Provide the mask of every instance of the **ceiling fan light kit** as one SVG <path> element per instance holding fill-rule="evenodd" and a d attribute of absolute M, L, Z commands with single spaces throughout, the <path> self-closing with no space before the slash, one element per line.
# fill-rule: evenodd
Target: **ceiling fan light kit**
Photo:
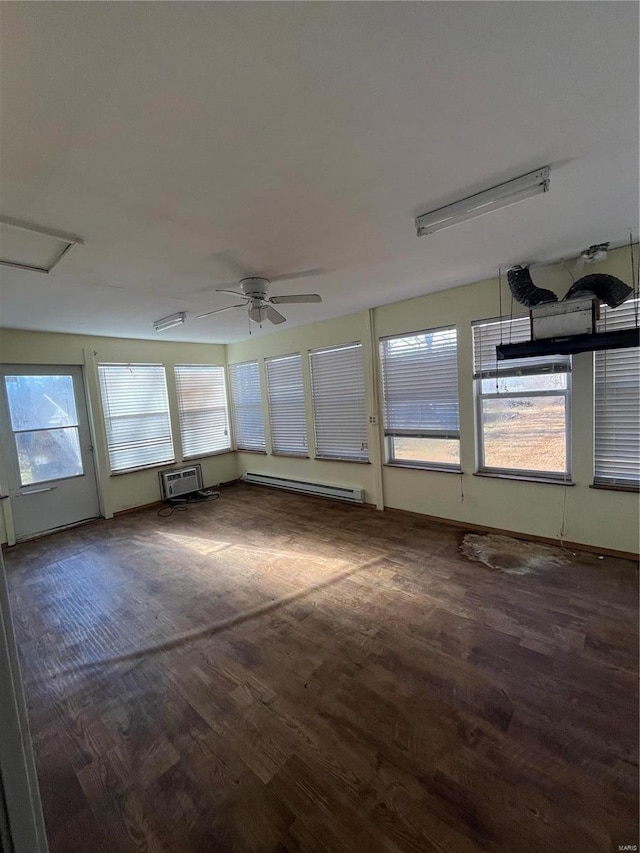
<path fill-rule="evenodd" d="M 186 312 L 179 312 L 161 319 L 154 321 L 153 325 L 155 332 L 163 331 L 184 323 L 186 319 Z"/>
<path fill-rule="evenodd" d="M 517 178 L 428 213 L 418 216 L 415 220 L 417 236 L 425 236 L 443 229 L 506 207 L 514 203 L 548 191 L 550 186 L 550 167 L 547 167 L 531 172 Z"/>

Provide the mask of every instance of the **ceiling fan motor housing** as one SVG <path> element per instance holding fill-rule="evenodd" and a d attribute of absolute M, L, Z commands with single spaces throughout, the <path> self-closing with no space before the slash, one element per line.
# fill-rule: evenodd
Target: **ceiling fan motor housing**
<path fill-rule="evenodd" d="M 269 282 L 266 278 L 260 277 L 248 277 L 241 280 L 240 286 L 245 296 L 252 299 L 265 299 L 268 290 Z"/>

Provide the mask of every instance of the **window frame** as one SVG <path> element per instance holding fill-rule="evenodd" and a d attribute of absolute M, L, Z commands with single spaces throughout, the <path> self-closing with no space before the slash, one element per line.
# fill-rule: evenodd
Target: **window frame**
<path fill-rule="evenodd" d="M 271 455 L 298 458 L 309 458 L 309 433 L 307 421 L 307 400 L 302 355 L 301 351 L 270 356 L 264 359 L 266 383 L 266 392 L 269 416 L 269 426 L 271 450 Z M 274 362 L 297 357 L 300 371 L 300 383 L 302 391 L 302 410 L 303 438 L 301 450 L 283 449 L 275 449 L 274 434 L 278 430 L 274 430 L 273 413 L 273 404 L 271 392 L 271 384 L 269 376 L 269 364 Z"/>
<path fill-rule="evenodd" d="M 15 454 L 15 464 L 16 481 L 21 489 L 87 476 L 88 472 L 85 459 L 82 450 L 80 437 L 82 408 L 79 404 L 78 395 L 78 387 L 79 377 L 72 373 L 40 372 L 47 369 L 40 367 L 37 372 L 29 373 L 18 372 L 20 365 L 7 365 L 7 370 L 0 378 L 2 386 L 0 394 L 4 399 L 7 416 L 7 426 L 12 438 L 12 447 Z M 13 378 L 19 379 L 27 377 L 31 379 L 40 378 L 56 378 L 67 377 L 71 379 L 75 419 L 73 423 L 62 424 L 58 425 L 16 427 L 13 422 L 12 399 L 9 389 L 8 379 Z M 74 430 L 77 439 L 81 471 L 77 473 L 23 482 L 19 443 L 17 437 L 24 434 L 63 431 Z"/>
<path fill-rule="evenodd" d="M 456 323 L 437 327 L 391 334 L 380 337 L 378 343 L 380 366 L 380 378 L 383 422 L 382 426 L 383 432 L 385 459 L 385 465 L 393 467 L 415 469 L 458 474 L 462 474 L 460 415 L 460 399 L 458 375 L 459 363 L 458 340 L 458 328 Z M 424 428 L 418 429 L 399 429 L 391 430 L 386 428 L 387 407 L 385 389 L 385 364 L 386 360 L 383 354 L 383 347 L 385 342 L 391 340 L 400 340 L 445 331 L 454 331 L 456 336 L 455 349 L 455 356 L 456 366 L 455 383 L 458 411 L 458 430 L 440 430 Z M 458 441 L 458 463 L 434 462 L 426 460 L 414 460 L 398 459 L 394 452 L 394 438 L 412 438 L 454 440 Z"/>
<path fill-rule="evenodd" d="M 599 406 L 597 398 L 598 390 L 598 359 L 607 359 L 609 350 L 600 350 L 593 353 L 592 365 L 593 373 L 593 438 L 592 457 L 593 461 L 592 480 L 592 488 L 636 493 L 640 492 L 640 476 L 637 481 L 618 477 L 608 477 L 597 474 L 598 420 Z M 633 328 L 637 325 L 640 312 L 640 297 L 637 293 L 616 309 L 609 308 L 605 305 L 601 305 L 601 315 L 597 323 L 597 332 L 626 328 Z M 620 321 L 620 315 L 616 315 L 616 311 L 624 307 L 629 308 L 633 313 L 634 324 L 630 325 L 627 320 Z M 629 347 L 622 350 L 612 350 L 612 353 L 631 351 L 636 353 L 636 360 L 637 370 L 640 377 L 640 347 Z M 607 369 L 606 363 L 603 368 L 605 376 L 604 380 L 605 384 L 611 381 L 606 375 Z M 609 316 L 610 311 L 613 316 Z"/>
<path fill-rule="evenodd" d="M 314 445 L 314 458 L 320 460 L 352 462 L 366 464 L 370 462 L 368 427 L 366 382 L 363 345 L 360 340 L 347 343 L 313 349 L 308 351 L 309 368 L 311 383 L 311 399 L 313 419 Z M 337 454 L 321 453 L 318 448 L 318 434 L 316 398 L 314 378 L 313 358 L 326 353 L 333 353 L 355 349 L 359 351 L 362 381 L 362 393 L 363 405 L 362 414 L 363 440 L 360 454 L 348 453 Z"/>
<path fill-rule="evenodd" d="M 232 431 L 232 449 L 238 452 L 267 454 L 264 409 L 263 383 L 259 359 L 249 359 L 241 362 L 232 362 L 227 365 L 230 408 L 230 420 Z M 261 441 L 259 447 L 251 447 L 240 445 L 237 415 L 237 403 L 234 388 L 233 369 L 242 367 L 248 365 L 255 365 L 257 374 L 258 384 L 259 407 L 261 426 Z"/>
<path fill-rule="evenodd" d="M 229 405 L 229 391 L 225 366 L 216 364 L 181 364 L 173 364 L 173 372 L 176 389 L 176 395 L 178 406 L 178 416 L 180 439 L 180 447 L 183 460 L 188 461 L 232 452 L 232 441 Z M 224 401 L 224 412 L 226 427 L 227 447 L 215 450 L 208 450 L 201 453 L 185 454 L 184 441 L 183 416 L 179 377 L 178 372 L 180 368 L 185 368 L 220 371 Z"/>
<path fill-rule="evenodd" d="M 166 365 L 162 363 L 125 362 L 102 362 L 97 365 L 98 379 L 98 384 L 102 414 L 102 419 L 105 431 L 105 439 L 109 464 L 110 476 L 117 476 L 138 471 L 163 467 L 176 463 L 175 440 L 173 433 L 171 414 L 171 408 L 168 391 L 167 374 Z M 109 430 L 107 424 L 108 419 L 103 390 L 103 384 L 101 368 L 108 368 L 110 367 L 120 367 L 131 368 L 142 367 L 147 368 L 152 367 L 161 369 L 164 380 L 164 387 L 166 403 L 166 412 L 168 428 L 168 436 L 171 448 L 171 454 L 168 458 L 154 461 L 149 463 L 122 468 L 113 468 L 112 455 L 109 440 Z"/>
<path fill-rule="evenodd" d="M 475 327 L 501 323 L 509 332 L 509 325 L 516 321 L 526 320 L 530 325 L 530 316 L 521 316 L 512 318 L 491 318 L 472 322 L 473 382 L 476 436 L 477 474 L 507 479 L 517 479 L 567 485 L 572 485 L 572 358 L 568 356 L 568 367 L 566 371 L 550 369 L 536 371 L 532 365 L 523 368 L 520 372 L 506 368 L 501 372 L 497 365 L 495 371 L 476 371 L 475 358 L 476 349 L 475 338 Z M 490 466 L 485 463 L 485 443 L 482 402 L 486 399 L 517 399 L 553 397 L 563 397 L 565 416 L 565 472 L 558 472 L 535 469 Z M 518 376 L 539 376 L 563 372 L 566 377 L 566 388 L 512 392 L 482 392 L 482 382 L 494 378 L 497 384 L 501 377 Z"/>

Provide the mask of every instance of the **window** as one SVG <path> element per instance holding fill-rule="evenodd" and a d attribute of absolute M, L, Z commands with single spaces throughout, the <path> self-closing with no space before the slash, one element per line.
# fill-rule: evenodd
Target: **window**
<path fill-rule="evenodd" d="M 625 486 L 637 488 L 640 483 L 640 350 L 636 348 L 613 350 L 595 352 L 595 484 Z M 632 328 L 636 325 L 637 300 L 632 300 L 615 309 L 601 308 L 601 319 L 598 325 L 598 331 Z"/>
<path fill-rule="evenodd" d="M 309 354 L 310 361 L 315 432 L 315 451 L 318 458 L 368 461 L 367 425 L 364 372 L 361 342 L 348 345 L 314 351 Z"/>
<path fill-rule="evenodd" d="M 457 335 L 455 326 L 381 339 L 380 344 L 383 380 L 384 406 L 384 422 L 388 460 L 393 463 L 437 469 L 460 470 L 457 352 Z"/>
<path fill-rule="evenodd" d="M 545 479 L 568 480 L 570 474 L 568 440 L 569 429 L 571 357 L 556 355 L 498 361 L 495 348 L 501 341 L 513 343 L 530 340 L 530 321 L 528 317 L 501 322 L 497 320 L 474 324 L 474 375 L 477 399 L 478 429 L 480 470 Z"/>
<path fill-rule="evenodd" d="M 84 473 L 80 446 L 79 423 L 72 375 L 6 375 L 5 380 L 12 429 L 16 447 L 21 485 L 25 486 L 63 478 L 79 476 Z"/>
<path fill-rule="evenodd" d="M 230 378 L 232 398 L 232 407 L 236 446 L 238 450 L 246 450 L 264 452 L 266 448 L 262 402 L 260 374 L 258 361 L 230 364 Z"/>
<path fill-rule="evenodd" d="M 183 458 L 194 457 L 230 450 L 230 441 L 224 368 L 220 366 L 206 365 L 175 365 L 175 375 L 179 409 L 180 426 Z"/>
<path fill-rule="evenodd" d="M 307 455 L 308 451 L 304 393 L 301 356 L 299 353 L 265 360 L 267 379 L 272 447 L 274 453 L 297 455 Z"/>
<path fill-rule="evenodd" d="M 174 461 L 174 455 L 168 403 L 165 369 L 162 365 L 146 364 L 100 364 L 98 368 L 111 471 L 115 472 L 161 464 Z"/>

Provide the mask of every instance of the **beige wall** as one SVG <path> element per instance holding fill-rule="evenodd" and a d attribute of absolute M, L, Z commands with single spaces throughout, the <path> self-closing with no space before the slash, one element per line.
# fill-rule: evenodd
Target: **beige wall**
<path fill-rule="evenodd" d="M 495 279 L 379 307 L 372 311 L 372 339 L 369 328 L 369 311 L 273 334 L 266 338 L 246 341 L 227 346 L 228 363 L 259 358 L 264 373 L 262 358 L 359 340 L 363 341 L 368 381 L 368 413 L 378 417 L 378 425 L 370 425 L 370 445 L 372 465 L 364 467 L 345 463 L 239 454 L 240 472 L 250 471 L 365 488 L 367 502 L 448 519 L 610 549 L 635 552 L 639 550 L 638 526 L 639 502 L 637 494 L 592 489 L 593 473 L 593 353 L 574 355 L 572 383 L 572 486 L 489 478 L 476 476 L 475 411 L 471 322 L 500 316 L 499 282 Z M 377 341 L 378 337 L 456 324 L 458 335 L 458 347 L 462 474 L 405 469 L 380 464 L 382 453 L 381 413 L 374 397 L 374 374 L 377 370 Z M 535 283 L 564 295 L 572 279 L 562 264 L 534 270 Z M 596 269 L 630 281 L 629 254 L 625 249 L 615 251 Z M 307 419 L 310 447 L 314 448 L 309 393 L 308 359 L 304 359 L 307 394 Z M 505 280 L 502 285 L 502 312 L 507 315 L 513 306 Z M 513 307 L 514 317 L 526 311 L 516 303 Z M 269 448 L 267 408 L 265 403 L 265 418 Z M 380 397 L 379 375 L 375 380 Z"/>
<path fill-rule="evenodd" d="M 592 489 L 593 475 L 593 353 L 582 353 L 573 357 L 572 392 L 572 486 L 497 479 L 474 476 L 476 466 L 475 420 L 471 322 L 500 315 L 498 281 L 491 280 L 382 307 L 375 311 L 375 332 L 379 336 L 454 324 L 458 331 L 458 348 L 462 475 L 384 468 L 385 505 L 392 507 L 477 524 L 605 548 L 634 552 L 639 550 L 639 502 L 637 494 Z M 537 286 L 548 287 L 563 296 L 571 283 L 570 275 L 558 265 L 533 271 Z M 630 281 L 629 250 L 619 250 L 612 253 L 606 263 L 599 264 L 597 269 Z M 512 309 L 508 286 L 503 280 L 502 308 L 505 315 Z M 514 315 L 523 314 L 524 309 L 515 303 Z"/>
<path fill-rule="evenodd" d="M 106 518 L 125 509 L 151 503 L 160 499 L 157 468 L 110 476 L 108 456 L 96 367 L 99 362 L 163 363 L 166 370 L 176 462 L 182 462 L 176 391 L 173 370 L 174 364 L 225 364 L 225 346 L 124 339 L 23 331 L 2 329 L 0 333 L 0 364 L 82 365 L 88 404 L 93 429 L 94 452 L 102 510 Z M 190 461 L 201 461 L 205 485 L 213 485 L 235 479 L 237 475 L 236 453 L 229 453 Z M 7 542 L 3 517 L 0 513 L 0 541 Z"/>
<path fill-rule="evenodd" d="M 353 315 L 280 332 L 261 339 L 252 339 L 227 346 L 227 356 L 229 364 L 256 359 L 260 361 L 263 394 L 264 414 L 267 449 L 270 449 L 269 421 L 266 400 L 266 382 L 263 359 L 272 356 L 300 352 L 306 355 L 308 350 L 345 343 L 362 342 L 367 387 L 371 389 L 373 381 L 371 367 L 373 363 L 369 331 L 369 312 L 362 312 Z M 307 409 L 307 429 L 310 458 L 306 459 L 248 453 L 238 453 L 240 473 L 264 473 L 336 485 L 363 488 L 366 502 L 376 503 L 375 472 L 379 470 L 379 465 L 340 462 L 314 459 L 313 417 L 311 403 L 309 359 L 305 357 L 302 361 Z M 376 414 L 372 404 L 372 395 L 370 390 L 367 396 L 369 415 Z M 375 432 L 370 432 L 369 440 L 375 439 Z"/>
<path fill-rule="evenodd" d="M 95 366 L 98 361 L 160 362 L 166 364 L 176 450 L 179 454 L 177 411 L 172 366 L 177 363 L 229 363 L 258 359 L 261 365 L 267 449 L 270 445 L 264 374 L 264 357 L 302 352 L 310 459 L 241 453 L 202 459 L 205 482 L 211 485 L 249 471 L 362 488 L 369 503 L 460 521 L 609 549 L 639 551 L 638 520 L 640 508 L 638 494 L 590 489 L 593 478 L 593 354 L 574 355 L 572 385 L 572 486 L 475 477 L 476 459 L 471 322 L 500 315 L 498 283 L 495 279 L 387 305 L 332 320 L 281 331 L 226 346 L 172 343 L 37 333 L 3 330 L 0 334 L 0 363 L 83 364 L 96 433 L 96 453 L 105 515 L 159 499 L 156 469 L 112 477 L 108 473 L 108 463 Z M 458 347 L 462 474 L 403 469 L 384 465 L 377 349 L 378 337 L 454 324 L 458 327 Z M 367 398 L 371 465 L 315 460 L 308 350 L 357 341 L 363 342 Z M 534 270 L 535 283 L 564 295 L 572 280 L 564 269 L 558 265 Z M 597 269 L 630 281 L 628 250 L 617 250 Z M 507 286 L 503 280 L 502 313 L 508 314 L 512 306 Z M 520 306 L 514 305 L 514 315 L 524 313 Z"/>

